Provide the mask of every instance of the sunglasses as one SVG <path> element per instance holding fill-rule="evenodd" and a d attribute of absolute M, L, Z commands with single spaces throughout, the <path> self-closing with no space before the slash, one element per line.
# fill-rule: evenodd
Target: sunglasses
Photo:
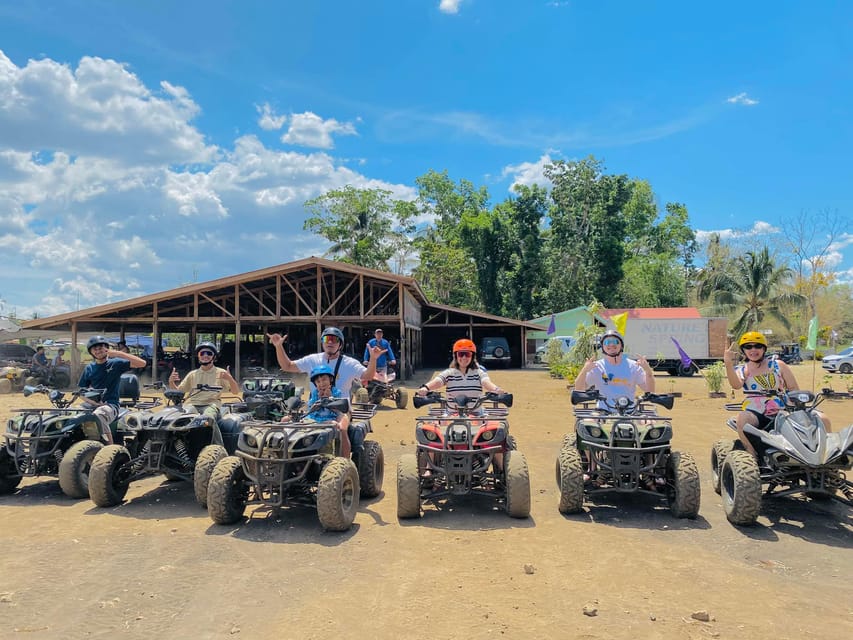
<path fill-rule="evenodd" d="M 457 357 L 473 357 L 473 353 L 468 351 L 460 351 L 456 353 Z"/>
<path fill-rule="evenodd" d="M 766 346 L 760 344 L 754 343 L 743 344 L 742 348 L 746 350 L 757 349 L 764 349 L 765 347 Z"/>
<path fill-rule="evenodd" d="M 336 344 L 340 341 L 339 340 L 336 336 L 331 336 L 327 335 L 322 337 L 322 342 L 325 344 Z"/>
<path fill-rule="evenodd" d="M 602 341 L 603 346 L 608 346 L 619 345 L 620 341 L 617 339 L 613 338 L 609 338 Z"/>
<path fill-rule="evenodd" d="M 198 352 L 199 357 L 200 356 L 207 356 L 212 357 L 215 355 L 214 352 L 207 350 L 202 350 Z"/>

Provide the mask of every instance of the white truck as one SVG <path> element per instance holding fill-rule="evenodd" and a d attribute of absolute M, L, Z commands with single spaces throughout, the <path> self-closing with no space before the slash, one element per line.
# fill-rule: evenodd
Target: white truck
<path fill-rule="evenodd" d="M 654 370 L 667 372 L 671 375 L 690 376 L 700 368 L 721 360 L 727 345 L 727 318 L 686 318 L 682 319 L 668 318 L 628 318 L 625 331 L 626 353 L 632 357 L 645 356 Z M 673 339 L 675 339 L 696 366 L 685 367 Z"/>

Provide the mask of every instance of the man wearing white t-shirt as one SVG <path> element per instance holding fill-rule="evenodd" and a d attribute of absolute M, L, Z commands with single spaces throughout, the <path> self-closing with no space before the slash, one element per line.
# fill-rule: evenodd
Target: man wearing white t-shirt
<path fill-rule="evenodd" d="M 385 352 L 380 346 L 368 347 L 370 356 L 367 368 L 354 358 L 342 354 L 344 343 L 343 333 L 337 327 L 328 327 L 321 334 L 322 352 L 305 356 L 296 360 L 290 360 L 285 351 L 284 346 L 288 335 L 274 334 L 267 334 L 271 344 L 275 347 L 278 364 L 283 371 L 294 373 L 299 372 L 310 373 L 312 369 L 321 365 L 327 365 L 333 370 L 335 378 L 334 385 L 348 398 L 351 394 L 352 384 L 356 379 L 360 379 L 363 386 L 367 385 L 368 381 L 373 379 L 376 371 L 377 358 Z"/>

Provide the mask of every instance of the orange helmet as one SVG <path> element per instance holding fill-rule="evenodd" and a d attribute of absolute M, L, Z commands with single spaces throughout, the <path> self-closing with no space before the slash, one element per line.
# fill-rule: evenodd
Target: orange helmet
<path fill-rule="evenodd" d="M 476 346 L 472 340 L 468 339 L 460 339 L 455 342 L 453 346 L 453 353 L 455 354 L 461 351 L 469 351 L 476 354 Z"/>
<path fill-rule="evenodd" d="M 744 344 L 759 344 L 767 348 L 768 345 L 766 337 L 761 332 L 751 331 L 743 334 L 740 338 L 738 344 L 742 351 Z"/>

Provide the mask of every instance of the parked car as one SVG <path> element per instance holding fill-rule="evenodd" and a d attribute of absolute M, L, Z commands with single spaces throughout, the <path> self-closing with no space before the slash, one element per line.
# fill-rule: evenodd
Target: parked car
<path fill-rule="evenodd" d="M 837 354 L 823 356 L 821 367 L 829 372 L 838 372 L 844 374 L 848 374 L 853 373 L 853 347 L 848 347 Z"/>
<path fill-rule="evenodd" d="M 510 349 L 506 338 L 502 337 L 486 337 L 482 339 L 480 347 L 479 362 L 485 366 L 496 366 L 509 367 L 512 359 Z"/>
<path fill-rule="evenodd" d="M 547 353 L 549 344 L 553 341 L 558 341 L 563 355 L 566 354 L 576 342 L 572 336 L 555 336 L 547 341 L 545 344 L 537 348 L 534 358 L 535 363 L 548 363 L 548 357 Z"/>
<path fill-rule="evenodd" d="M 31 347 L 26 345 L 15 343 L 7 343 L 5 344 L 0 344 L 0 361 L 9 362 L 19 362 L 29 364 L 36 351 Z"/>

